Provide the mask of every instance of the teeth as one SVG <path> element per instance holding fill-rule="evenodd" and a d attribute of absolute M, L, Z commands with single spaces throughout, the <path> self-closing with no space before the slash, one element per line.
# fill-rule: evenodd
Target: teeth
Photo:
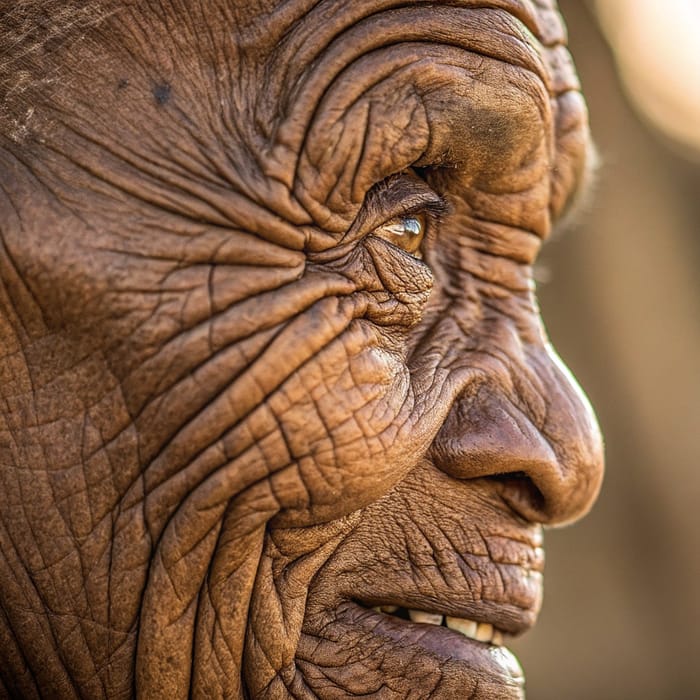
<path fill-rule="evenodd" d="M 481 642 L 488 643 L 498 646 L 502 646 L 504 641 L 502 633 L 494 629 L 492 625 L 487 623 L 479 623 L 469 620 L 447 616 L 446 621 L 447 627 L 462 634 L 467 637 Z"/>
<path fill-rule="evenodd" d="M 439 614 L 435 614 L 417 610 L 408 610 L 409 616 L 412 622 L 434 625 L 438 626 L 442 625 L 443 620 L 443 616 Z"/>
<path fill-rule="evenodd" d="M 475 640 L 483 642 L 491 642 L 493 635 L 493 625 L 486 623 L 482 623 L 477 626 Z"/>
<path fill-rule="evenodd" d="M 477 623 L 469 620 L 447 616 L 446 621 L 447 627 L 462 634 L 467 637 L 472 639 L 476 639 Z"/>
<path fill-rule="evenodd" d="M 484 643 L 489 643 L 495 646 L 503 646 L 504 642 L 503 634 L 498 630 L 494 629 L 493 625 L 488 623 L 478 623 L 471 620 L 441 615 L 441 614 L 409 609 L 408 614 L 411 622 L 440 626 L 444 623 L 450 629 L 460 633 L 466 637 Z M 400 610 L 399 606 L 392 605 L 374 606 L 373 611 L 393 614 Z"/>

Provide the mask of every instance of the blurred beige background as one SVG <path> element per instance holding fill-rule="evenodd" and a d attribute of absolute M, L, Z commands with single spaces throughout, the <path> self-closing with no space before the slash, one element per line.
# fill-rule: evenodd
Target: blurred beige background
<path fill-rule="evenodd" d="M 573 528 L 547 533 L 546 600 L 539 625 L 516 646 L 528 676 L 528 700 L 690 700 L 700 697 L 700 160 L 700 110 L 691 112 L 700 88 L 700 0 L 655 1 L 656 12 L 644 10 L 642 0 L 603 0 L 599 2 L 559 1 L 569 26 L 571 46 L 589 102 L 593 132 L 602 160 L 595 197 L 577 225 L 545 247 L 544 260 L 553 277 L 539 289 L 542 309 L 552 340 L 589 395 L 601 421 L 607 444 L 607 474 L 601 497 L 591 516 Z M 674 6 L 691 12 L 674 26 L 659 16 L 659 7 L 673 13 Z M 616 51 L 617 66 L 592 14 L 596 6 Z M 681 33 L 694 37 L 691 48 L 682 45 Z M 617 69 L 627 70 L 624 90 Z"/>

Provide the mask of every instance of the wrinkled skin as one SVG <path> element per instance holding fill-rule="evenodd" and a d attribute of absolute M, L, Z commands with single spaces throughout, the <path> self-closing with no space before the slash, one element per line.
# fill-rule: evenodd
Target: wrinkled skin
<path fill-rule="evenodd" d="M 546 341 L 534 297 L 532 265 L 553 224 L 574 197 L 586 170 L 588 136 L 584 103 L 567 51 L 561 19 L 549 0 L 429 1 L 138 0 L 90 9 L 89 22 L 45 50 L 28 53 L 26 85 L 4 65 L 5 103 L 0 158 L 0 695 L 29 697 L 270 698 L 522 698 L 522 676 L 507 650 L 371 610 L 389 604 L 490 623 L 507 634 L 519 634 L 534 623 L 542 598 L 542 526 L 569 523 L 588 511 L 600 486 L 601 440 L 589 405 Z M 386 224 L 411 215 L 425 227 L 421 253 L 387 238 Z"/>

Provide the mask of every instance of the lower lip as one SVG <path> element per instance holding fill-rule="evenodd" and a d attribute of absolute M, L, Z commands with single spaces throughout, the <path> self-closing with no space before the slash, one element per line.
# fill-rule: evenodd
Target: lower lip
<path fill-rule="evenodd" d="M 416 646 L 422 648 L 426 653 L 439 661 L 441 667 L 448 663 L 454 673 L 471 683 L 478 678 L 478 691 L 470 696 L 475 699 L 497 697 L 503 700 L 519 700 L 524 698 L 524 675 L 516 657 L 507 648 L 476 641 L 445 627 L 409 622 L 393 616 L 367 609 L 355 603 L 348 603 L 340 607 L 338 618 L 343 618 L 366 633 L 392 641 L 397 654 L 415 653 Z"/>

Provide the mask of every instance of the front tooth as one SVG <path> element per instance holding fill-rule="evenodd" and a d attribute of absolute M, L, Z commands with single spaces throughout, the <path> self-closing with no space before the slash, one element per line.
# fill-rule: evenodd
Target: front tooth
<path fill-rule="evenodd" d="M 392 614 L 398 611 L 398 606 L 392 605 L 383 605 L 385 606 L 381 606 L 381 611 L 385 613 Z"/>
<path fill-rule="evenodd" d="M 434 614 L 417 610 L 409 610 L 409 616 L 412 622 L 440 626 L 443 621 L 443 616 L 439 614 Z"/>
<path fill-rule="evenodd" d="M 503 635 L 500 631 L 496 630 L 494 630 L 493 636 L 491 642 L 494 645 L 499 646 L 503 646 L 504 640 Z"/>
<path fill-rule="evenodd" d="M 487 623 L 480 623 L 477 628 L 475 638 L 478 641 L 485 642 L 489 642 L 492 640 L 494 631 L 492 625 Z"/>
<path fill-rule="evenodd" d="M 462 634 L 467 637 L 474 639 L 477 631 L 477 623 L 469 620 L 447 616 L 446 621 L 447 627 Z"/>

